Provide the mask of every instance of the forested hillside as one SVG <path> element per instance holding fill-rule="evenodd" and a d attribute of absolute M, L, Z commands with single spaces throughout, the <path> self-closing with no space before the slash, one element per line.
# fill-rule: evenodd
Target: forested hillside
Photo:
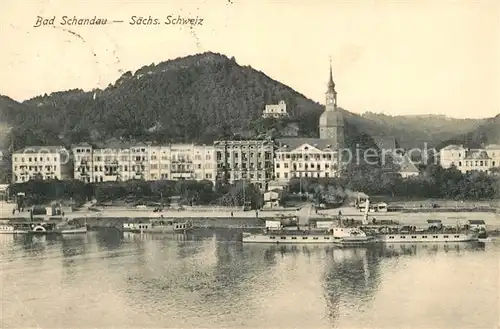
<path fill-rule="evenodd" d="M 452 139 L 460 138 L 460 132 L 464 135 L 476 129 L 481 125 L 485 123 L 487 119 L 462 119 L 452 118 L 442 115 L 416 115 L 394 116 L 370 112 L 364 112 L 362 117 L 371 121 L 380 127 L 384 127 L 389 134 L 395 136 L 400 136 L 399 143 L 401 147 L 410 147 L 419 142 L 427 142 L 430 147 L 438 146 L 441 142 Z"/>
<path fill-rule="evenodd" d="M 466 135 L 466 140 L 470 141 L 476 144 L 500 144 L 500 113 L 498 115 L 485 121 L 483 124 L 473 131 Z"/>
<path fill-rule="evenodd" d="M 235 59 L 209 52 L 142 67 L 135 72 L 128 71 L 114 83 L 104 90 L 85 91 L 79 90 L 63 91 L 35 97 L 23 103 L 19 103 L 7 97 L 0 97 L 0 138 L 5 149 L 12 145 L 15 149 L 38 144 L 70 144 L 85 141 L 103 141 L 113 138 L 142 141 L 173 142 L 202 142 L 209 143 L 215 139 L 239 133 L 250 136 L 272 131 L 274 135 L 287 134 L 309 137 L 317 136 L 319 116 L 323 110 L 322 106 L 281 83 L 250 67 L 238 65 Z M 405 147 L 418 147 L 422 140 L 428 141 L 432 147 L 459 134 L 465 134 L 476 129 L 489 129 L 486 138 L 493 138 L 495 134 L 495 123 L 489 128 L 480 128 L 481 120 L 459 120 L 431 116 L 427 118 L 415 117 L 393 117 L 370 113 L 361 116 L 341 109 L 349 126 L 347 140 L 354 140 L 359 137 L 352 135 L 362 132 L 371 136 L 394 136 Z M 276 103 L 284 99 L 291 116 L 288 120 L 276 122 L 272 120 L 262 122 L 259 118 L 266 104 Z M 482 139 L 480 132 L 470 138 Z M 7 137 L 8 127 L 12 127 Z"/>

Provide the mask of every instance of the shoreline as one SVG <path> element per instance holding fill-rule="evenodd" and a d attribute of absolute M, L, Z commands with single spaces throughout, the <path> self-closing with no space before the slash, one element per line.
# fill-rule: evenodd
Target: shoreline
<path fill-rule="evenodd" d="M 264 226 L 265 219 L 272 219 L 282 216 L 297 216 L 301 225 L 310 220 L 333 220 L 341 212 L 343 218 L 359 219 L 364 216 L 364 212 L 351 206 L 345 206 L 333 209 L 315 211 L 313 207 L 308 205 L 301 208 L 278 208 L 261 210 L 257 212 L 254 210 L 246 211 L 230 208 L 193 207 L 189 209 L 165 209 L 160 212 L 154 212 L 152 208 L 142 209 L 123 207 L 94 207 L 90 209 L 78 210 L 64 214 L 64 216 L 34 215 L 34 220 L 64 219 L 69 220 L 75 220 L 82 223 L 86 221 L 90 227 L 121 227 L 124 221 L 136 222 L 141 220 L 146 221 L 163 218 L 164 220 L 175 219 L 181 221 L 188 220 L 197 226 L 206 228 L 249 227 Z M 476 207 L 475 211 L 467 210 L 461 207 L 453 209 L 439 208 L 425 208 L 415 208 L 417 209 L 383 212 L 369 212 L 369 219 L 394 220 L 403 225 L 425 225 L 427 219 L 439 219 L 446 225 L 464 224 L 470 219 L 477 219 L 484 220 L 488 228 L 500 229 L 500 213 L 491 210 L 485 211 L 485 207 Z M 28 211 L 13 214 L 4 212 L 0 217 L 0 221 L 21 220 L 27 220 L 31 217 Z"/>

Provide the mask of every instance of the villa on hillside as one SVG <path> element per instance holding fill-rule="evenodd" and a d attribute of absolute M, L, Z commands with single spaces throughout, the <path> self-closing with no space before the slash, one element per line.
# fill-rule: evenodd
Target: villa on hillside
<path fill-rule="evenodd" d="M 263 118 L 279 118 L 288 117 L 289 115 L 287 111 L 286 102 L 282 100 L 277 104 L 266 105 L 262 115 Z"/>

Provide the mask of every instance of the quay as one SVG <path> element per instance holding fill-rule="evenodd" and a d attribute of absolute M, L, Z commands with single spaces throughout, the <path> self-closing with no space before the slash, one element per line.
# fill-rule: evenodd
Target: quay
<path fill-rule="evenodd" d="M 363 213 L 353 207 L 342 207 L 335 209 L 323 210 L 316 212 L 310 207 L 280 209 L 255 211 L 255 210 L 246 211 L 235 209 L 224 209 L 220 207 L 192 207 L 182 210 L 167 208 L 160 212 L 155 212 L 151 209 L 143 209 L 120 207 L 103 207 L 101 208 L 85 208 L 64 214 L 64 218 L 73 220 L 80 224 L 86 224 L 89 229 L 106 228 L 121 228 L 124 222 L 146 222 L 152 219 L 178 219 L 191 221 L 196 227 L 212 229 L 219 228 L 243 228 L 247 229 L 265 227 L 265 219 L 273 219 L 283 216 L 298 216 L 300 225 L 306 225 L 309 220 L 330 220 L 337 217 L 340 211 L 342 218 L 361 220 Z M 379 220 L 388 220 L 396 221 L 403 225 L 424 225 L 428 219 L 442 220 L 443 225 L 452 226 L 459 224 L 463 225 L 469 220 L 483 220 L 491 233 L 500 232 L 500 213 L 492 212 L 407 212 L 399 211 L 395 212 L 380 212 L 370 213 L 370 217 Z M 30 218 L 29 212 L 17 212 L 13 215 L 2 209 L 0 220 L 20 220 Z M 58 216 L 44 216 L 36 215 L 32 218 L 39 220 L 45 220 L 54 219 Z"/>

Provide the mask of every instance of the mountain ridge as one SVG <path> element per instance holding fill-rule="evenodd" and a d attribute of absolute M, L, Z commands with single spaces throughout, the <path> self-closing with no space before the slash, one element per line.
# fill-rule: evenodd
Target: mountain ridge
<path fill-rule="evenodd" d="M 259 119 L 266 104 L 275 104 L 282 99 L 286 101 L 294 124 L 298 125 L 299 135 L 306 137 L 316 137 L 319 116 L 324 109 L 322 105 L 248 65 L 242 66 L 238 65 L 235 58 L 212 52 L 208 52 L 168 60 L 157 64 L 145 65 L 133 72 L 127 71 L 106 88 L 87 91 L 75 89 L 36 96 L 20 103 L 6 96 L 0 97 L 0 119 L 14 128 L 9 140 L 19 147 L 28 143 L 53 143 L 59 141 L 71 143 L 87 140 L 103 140 L 111 138 L 142 139 L 146 138 L 166 142 L 209 141 L 230 134 L 251 129 L 253 122 Z M 369 112 L 359 115 L 340 108 L 348 125 L 371 136 L 392 136 L 414 148 L 421 141 L 428 140 L 434 145 L 453 138 L 459 133 L 467 134 L 479 129 L 487 120 L 445 118 L 431 114 L 422 116 L 391 116 Z M 430 118 L 435 123 L 426 123 Z"/>

